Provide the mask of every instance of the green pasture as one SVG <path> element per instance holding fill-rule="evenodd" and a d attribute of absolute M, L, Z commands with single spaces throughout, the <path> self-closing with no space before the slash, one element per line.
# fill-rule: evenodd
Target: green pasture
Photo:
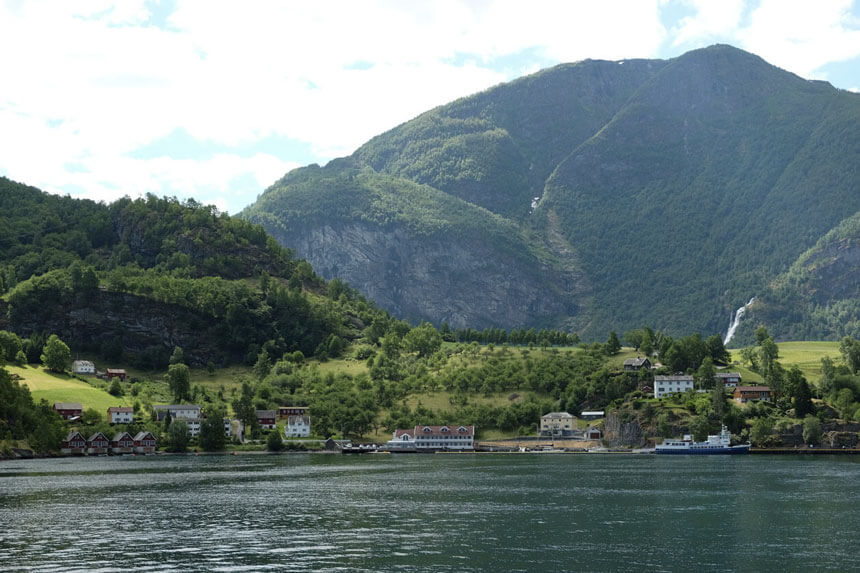
<path fill-rule="evenodd" d="M 128 396 L 114 397 L 104 390 L 65 374 L 59 374 L 53 373 L 40 366 L 29 366 L 23 367 L 7 365 L 6 370 L 11 374 L 16 374 L 22 378 L 18 381 L 28 387 L 35 402 L 45 399 L 50 403 L 57 402 L 80 402 L 84 409 L 93 408 L 104 414 L 110 406 L 131 406 L 132 402 Z M 102 381 L 93 378 L 96 383 Z"/>

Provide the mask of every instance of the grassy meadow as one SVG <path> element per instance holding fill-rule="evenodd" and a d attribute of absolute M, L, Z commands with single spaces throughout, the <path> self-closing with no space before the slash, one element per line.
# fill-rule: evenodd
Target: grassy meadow
<path fill-rule="evenodd" d="M 20 382 L 28 387 L 35 402 L 45 399 L 50 403 L 57 402 L 80 402 L 84 409 L 93 408 L 101 412 L 106 412 L 107 408 L 113 406 L 132 406 L 132 401 L 128 396 L 114 397 L 104 390 L 88 383 L 64 374 L 53 373 L 40 366 L 29 366 L 23 367 L 7 365 L 6 370 L 12 374 L 16 374 L 21 377 Z M 103 381 L 93 378 L 94 383 Z"/>

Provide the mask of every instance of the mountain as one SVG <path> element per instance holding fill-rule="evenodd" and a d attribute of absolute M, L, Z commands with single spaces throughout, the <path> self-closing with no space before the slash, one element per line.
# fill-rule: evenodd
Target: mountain
<path fill-rule="evenodd" d="M 310 265 L 276 243 L 260 226 L 232 217 L 191 200 L 181 203 L 174 198 L 121 199 L 109 205 L 53 195 L 0 177 L 0 328 L 30 339 L 35 362 L 46 337 L 53 332 L 69 344 L 73 352 L 85 352 L 147 368 L 164 368 L 175 346 L 181 347 L 190 365 L 254 362 L 262 349 L 276 359 L 286 353 L 333 354 L 374 320 L 388 320 L 384 313 L 338 282 L 327 283 L 315 275 Z"/>
<path fill-rule="evenodd" d="M 367 142 L 349 157 L 294 170 L 266 190 L 241 216 L 263 225 L 278 241 L 295 249 L 325 277 L 339 277 L 398 316 L 459 326 L 542 326 L 573 329 L 590 339 L 644 325 L 675 333 L 725 331 L 733 310 L 756 294 L 763 303 L 774 282 L 814 244 L 860 209 L 860 96 L 793 75 L 735 47 L 716 45 L 669 60 L 585 61 L 557 66 L 431 110 Z M 822 327 L 815 337 L 835 337 L 836 331 Z"/>

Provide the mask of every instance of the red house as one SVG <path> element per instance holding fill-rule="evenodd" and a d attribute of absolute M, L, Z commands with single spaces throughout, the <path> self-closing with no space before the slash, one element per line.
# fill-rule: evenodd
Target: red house
<path fill-rule="evenodd" d="M 734 390 L 733 397 L 737 402 L 744 403 L 751 400 L 771 401 L 771 389 L 767 386 L 738 386 Z"/>
<path fill-rule="evenodd" d="M 278 412 L 278 417 L 281 419 L 285 419 L 291 416 L 306 416 L 308 407 L 284 406 L 280 406 Z"/>
<path fill-rule="evenodd" d="M 79 432 L 74 430 L 69 432 L 69 433 L 63 441 L 61 448 L 61 452 L 65 454 L 70 454 L 81 455 L 85 453 L 87 442 Z"/>
<path fill-rule="evenodd" d="M 106 371 L 105 377 L 108 381 L 113 378 L 118 378 L 122 381 L 125 381 L 127 374 L 124 369 L 112 369 L 108 368 Z"/>
<path fill-rule="evenodd" d="M 54 402 L 53 408 L 63 419 L 68 420 L 82 416 L 82 403 L 72 403 Z"/>
<path fill-rule="evenodd" d="M 143 454 L 154 453 L 156 450 L 156 440 L 152 433 L 145 431 L 140 431 L 134 438 L 134 452 Z"/>
<path fill-rule="evenodd" d="M 128 432 L 120 432 L 116 434 L 111 442 L 111 454 L 129 454 L 134 452 L 134 440 Z"/>
<path fill-rule="evenodd" d="M 87 441 L 87 453 L 91 455 L 107 454 L 110 446 L 110 442 L 104 434 L 100 432 L 95 432 Z"/>
<path fill-rule="evenodd" d="M 257 420 L 260 426 L 264 429 L 270 430 L 276 428 L 276 414 L 274 410 L 257 410 L 256 412 Z"/>

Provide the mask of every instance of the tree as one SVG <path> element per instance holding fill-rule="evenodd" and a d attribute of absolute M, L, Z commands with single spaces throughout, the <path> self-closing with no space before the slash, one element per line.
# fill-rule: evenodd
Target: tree
<path fill-rule="evenodd" d="M 175 346 L 172 354 L 169 360 L 170 365 L 176 364 L 185 363 L 184 352 L 181 347 Z"/>
<path fill-rule="evenodd" d="M 180 402 L 188 396 L 190 388 L 190 370 L 188 366 L 179 362 L 178 364 L 172 364 L 168 367 L 168 371 L 166 376 L 170 388 L 177 402 Z"/>
<path fill-rule="evenodd" d="M 104 419 L 99 411 L 93 408 L 88 408 L 82 412 L 81 419 L 81 423 L 88 426 L 94 426 L 103 422 Z"/>
<path fill-rule="evenodd" d="M 43 348 L 41 359 L 42 363 L 50 370 L 54 372 L 60 373 L 64 372 L 71 357 L 70 348 L 55 334 L 51 334 Z"/>
<path fill-rule="evenodd" d="M 224 449 L 226 442 L 224 427 L 224 421 L 225 413 L 223 409 L 216 408 L 211 411 L 207 412 L 206 416 L 201 423 L 199 440 L 201 447 L 204 451 L 219 451 Z"/>
<path fill-rule="evenodd" d="M 715 363 L 727 364 L 730 360 L 730 354 L 725 347 L 721 336 L 716 334 L 708 337 L 705 341 L 708 353 Z"/>
<path fill-rule="evenodd" d="M 442 341 L 442 337 L 432 324 L 425 322 L 409 331 L 403 338 L 403 347 L 408 352 L 416 352 L 419 357 L 423 357 L 428 356 L 438 351 L 441 347 Z"/>
<path fill-rule="evenodd" d="M 711 406 L 716 416 L 720 419 L 722 419 L 726 412 L 728 406 L 725 389 L 722 386 L 722 384 L 718 384 L 711 389 Z"/>
<path fill-rule="evenodd" d="M 811 391 L 805 378 L 801 374 L 799 381 L 793 385 L 792 389 L 795 412 L 795 417 L 800 418 L 804 418 L 808 415 L 814 413 L 814 405 L 812 400 Z M 795 370 L 796 366 L 791 370 Z"/>
<path fill-rule="evenodd" d="M 621 349 L 621 344 L 617 335 L 615 331 L 611 331 L 607 342 L 605 346 L 605 350 L 608 355 L 614 355 L 618 353 Z"/>
<path fill-rule="evenodd" d="M 696 380 L 699 388 L 709 390 L 715 388 L 716 384 L 716 371 L 712 360 L 710 356 L 705 356 L 696 374 Z"/>
<path fill-rule="evenodd" d="M 691 431 L 693 435 L 693 439 L 698 442 L 705 441 L 707 438 L 710 427 L 707 418 L 704 416 L 697 416 L 691 425 Z"/>
<path fill-rule="evenodd" d="M 846 365 L 849 367 L 852 373 L 857 374 L 860 369 L 860 341 L 859 341 L 847 336 L 842 339 L 840 343 L 840 352 Z"/>
<path fill-rule="evenodd" d="M 268 352 L 264 349 L 259 353 L 256 361 L 252 369 L 255 376 L 258 381 L 263 380 L 270 373 L 272 365 Z"/>
<path fill-rule="evenodd" d="M 254 393 L 252 386 L 245 380 L 242 384 L 241 395 L 234 400 L 232 404 L 235 413 L 237 417 L 245 426 L 247 430 L 252 430 L 257 423 L 256 410 L 253 403 Z"/>
<path fill-rule="evenodd" d="M 123 390 L 120 382 L 118 378 L 114 378 L 108 392 L 112 395 L 117 397 L 122 396 Z"/>
<path fill-rule="evenodd" d="M 803 421 L 803 438 L 805 443 L 812 445 L 816 445 L 820 442 L 822 434 L 822 428 L 821 421 L 816 417 L 808 414 Z"/>
<path fill-rule="evenodd" d="M 277 428 L 269 432 L 267 440 L 267 450 L 271 451 L 276 452 L 283 450 L 284 444 L 279 431 Z"/>
<path fill-rule="evenodd" d="M 759 446 L 764 445 L 771 435 L 773 431 L 773 422 L 768 418 L 761 417 L 754 420 L 750 430 L 750 439 L 753 445 Z"/>
<path fill-rule="evenodd" d="M 168 441 L 167 450 L 173 452 L 184 452 L 187 448 L 189 437 L 189 432 L 188 427 L 185 421 L 177 419 L 170 424 L 167 434 Z"/>

